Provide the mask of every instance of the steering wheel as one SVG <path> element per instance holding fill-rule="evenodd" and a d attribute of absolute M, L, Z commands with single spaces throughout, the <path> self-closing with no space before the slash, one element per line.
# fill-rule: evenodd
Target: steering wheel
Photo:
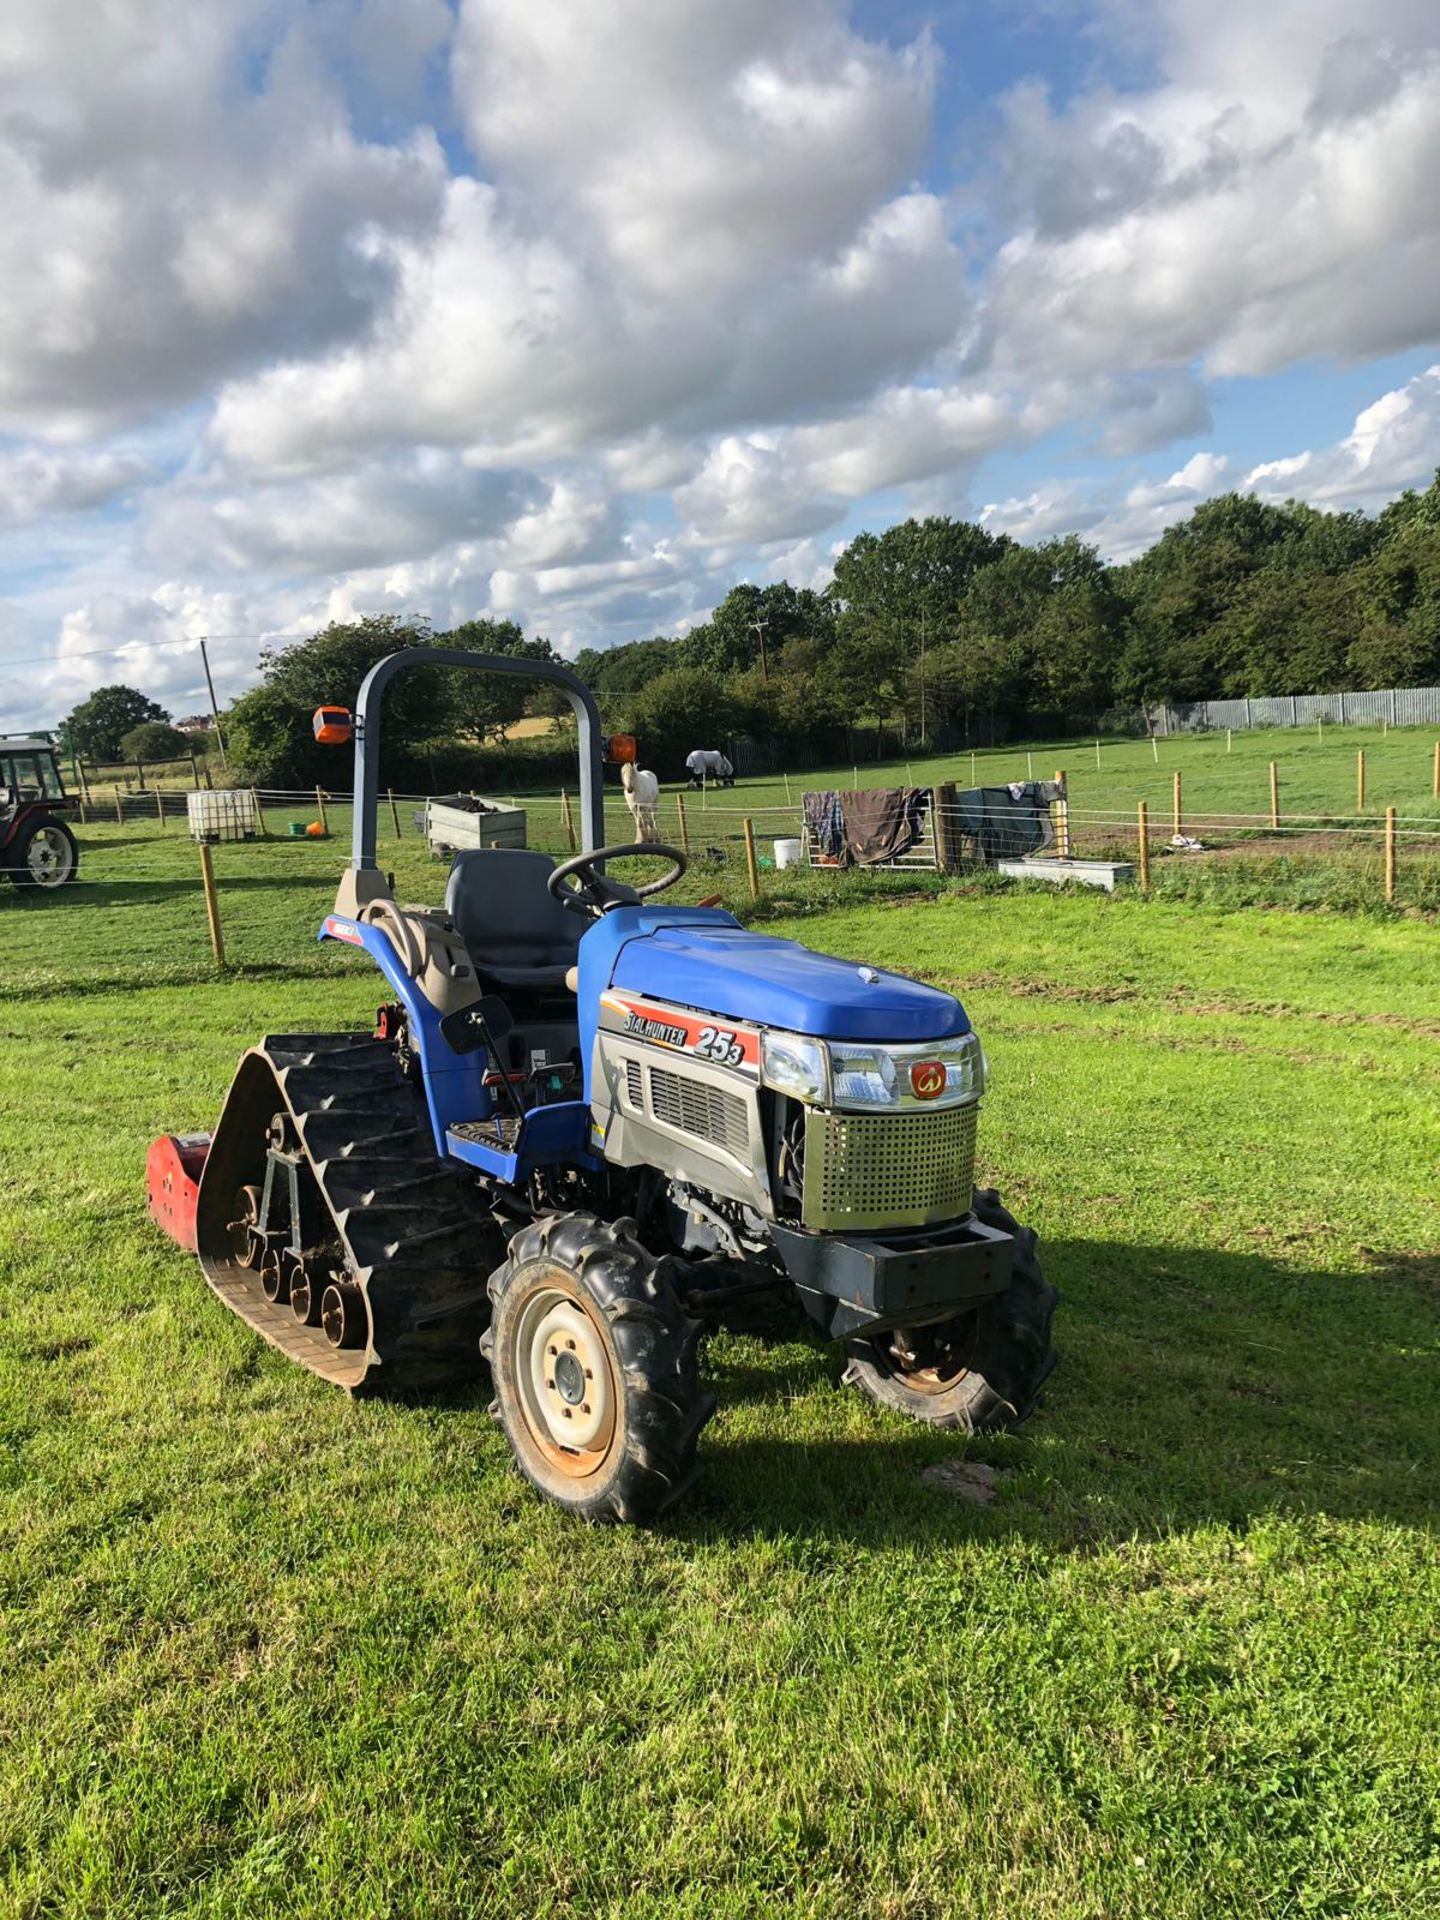
<path fill-rule="evenodd" d="M 687 855 L 672 846 L 650 842 L 630 842 L 579 853 L 553 869 L 546 882 L 549 893 L 572 910 L 593 918 L 621 905 L 633 905 L 673 885 L 688 869 Z M 598 863 L 629 858 L 658 856 L 671 860 L 671 869 L 655 880 L 633 887 L 596 871 Z"/>

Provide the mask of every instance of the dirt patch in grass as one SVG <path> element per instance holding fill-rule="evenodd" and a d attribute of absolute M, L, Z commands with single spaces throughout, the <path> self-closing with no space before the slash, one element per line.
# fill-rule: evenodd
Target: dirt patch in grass
<path fill-rule="evenodd" d="M 1015 998 L 1043 998 L 1064 1003 L 1107 1005 L 1149 1001 L 1179 1013 L 1205 1017 L 1243 1017 L 1306 1021 L 1342 1027 L 1372 1027 L 1428 1038 L 1440 1038 L 1440 1019 L 1410 1017 L 1397 1013 L 1332 1009 L 1306 1009 L 1278 1001 L 1261 1001 L 1241 996 L 1217 995 L 1212 991 L 1199 998 L 1191 988 L 1176 986 L 1157 991 L 1129 983 L 1095 985 L 1031 978 L 1010 978 L 992 969 L 961 977 L 935 971 L 917 973 L 917 977 L 952 992 L 997 991 Z"/>

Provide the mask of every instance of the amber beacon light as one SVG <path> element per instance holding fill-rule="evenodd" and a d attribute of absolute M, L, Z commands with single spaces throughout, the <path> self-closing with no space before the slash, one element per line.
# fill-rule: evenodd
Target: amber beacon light
<path fill-rule="evenodd" d="M 351 741 L 353 729 L 350 710 L 340 707 L 324 706 L 316 709 L 313 718 L 314 736 L 317 743 L 341 745 Z"/>

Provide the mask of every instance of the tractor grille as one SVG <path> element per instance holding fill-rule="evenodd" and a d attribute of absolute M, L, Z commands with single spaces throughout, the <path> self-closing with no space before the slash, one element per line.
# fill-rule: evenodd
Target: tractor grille
<path fill-rule="evenodd" d="M 625 1059 L 627 1102 L 637 1112 L 643 1111 L 642 1077 L 640 1062 L 634 1059 Z"/>
<path fill-rule="evenodd" d="M 803 1225 L 814 1230 L 873 1229 L 932 1224 L 964 1216 L 972 1205 L 978 1103 L 934 1112 L 890 1114 L 835 1113 L 815 1108 L 807 1109 L 802 1206 Z"/>
<path fill-rule="evenodd" d="M 745 1100 L 690 1077 L 651 1065 L 648 1071 L 651 1112 L 657 1120 L 710 1142 L 740 1159 L 748 1158 L 749 1147 L 748 1109 Z"/>

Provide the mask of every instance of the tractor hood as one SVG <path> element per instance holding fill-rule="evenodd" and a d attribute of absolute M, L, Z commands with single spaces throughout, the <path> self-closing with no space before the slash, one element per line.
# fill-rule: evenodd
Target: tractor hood
<path fill-rule="evenodd" d="M 891 973 L 811 951 L 795 942 L 742 928 L 728 913 L 678 910 L 673 921 L 643 910 L 635 915 L 634 933 L 618 945 L 610 985 L 725 1019 L 741 1020 L 822 1038 L 921 1043 L 970 1031 L 963 1008 L 951 995 Z"/>

